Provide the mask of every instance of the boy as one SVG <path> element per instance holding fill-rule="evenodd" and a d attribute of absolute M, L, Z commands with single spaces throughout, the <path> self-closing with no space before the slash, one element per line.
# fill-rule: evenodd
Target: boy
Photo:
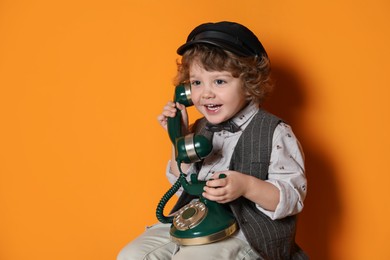
<path fill-rule="evenodd" d="M 204 117 L 196 122 L 192 128 L 188 127 L 187 113 L 184 106 L 178 103 L 168 102 L 157 121 L 167 130 L 167 117 L 174 117 L 177 112 L 182 113 L 185 126 L 183 134 L 194 132 L 198 134 L 207 131 L 211 132 L 213 148 L 211 154 L 199 163 L 181 164 L 181 170 L 186 173 L 197 172 L 199 180 L 207 180 L 203 195 L 206 199 L 230 206 L 240 229 L 230 237 L 214 243 L 197 246 L 182 246 L 174 244 L 169 237 L 169 224 L 158 224 L 150 228 L 146 232 L 124 248 L 118 256 L 118 260 L 133 259 L 308 259 L 305 254 L 294 241 L 295 233 L 296 214 L 302 210 L 306 191 L 303 152 L 290 127 L 278 118 L 263 110 L 260 106 L 272 87 L 270 80 L 270 63 L 265 50 L 256 36 L 247 28 L 241 24 L 230 22 L 202 23 L 190 33 L 185 44 L 178 48 L 177 53 L 183 56 L 179 65 L 175 84 L 191 84 L 191 98 L 196 108 Z M 173 184 L 179 176 L 174 154 L 167 170 L 168 178 Z M 175 209 L 179 209 L 189 201 L 188 195 L 183 191 Z M 231 130 L 218 128 L 227 122 Z M 226 178 L 218 178 L 221 173 L 226 174 Z"/>

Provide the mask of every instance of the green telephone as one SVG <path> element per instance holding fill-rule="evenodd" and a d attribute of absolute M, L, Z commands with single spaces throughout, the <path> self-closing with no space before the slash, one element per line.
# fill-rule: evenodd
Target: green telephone
<path fill-rule="evenodd" d="M 179 110 L 174 118 L 168 118 L 168 133 L 171 140 L 175 147 L 176 154 L 175 155 L 180 174 L 179 178 L 171 188 L 164 195 L 157 206 L 156 215 L 159 221 L 163 223 L 172 223 L 170 231 L 171 239 L 177 243 L 183 245 L 200 245 L 215 242 L 223 239 L 234 233 L 239 228 L 232 213 L 227 206 L 216 202 L 205 199 L 202 195 L 206 181 L 199 181 L 196 173 L 190 176 L 191 182 L 186 181 L 186 176 L 181 169 L 181 163 L 193 163 L 204 159 L 212 151 L 212 145 L 206 137 L 199 135 L 190 134 L 186 136 L 181 136 L 181 114 Z M 180 209 L 171 216 L 164 216 L 163 211 L 166 204 L 169 200 L 178 190 L 181 186 L 189 194 L 199 197 L 199 200 L 194 200 Z M 190 85 L 177 85 L 175 89 L 174 101 L 184 105 L 187 107 L 192 105 Z M 223 178 L 227 176 L 221 174 L 219 178 Z"/>

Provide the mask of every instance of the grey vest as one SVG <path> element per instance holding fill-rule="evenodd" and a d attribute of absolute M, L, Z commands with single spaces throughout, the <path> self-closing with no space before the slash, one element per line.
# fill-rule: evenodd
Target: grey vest
<path fill-rule="evenodd" d="M 309 259 L 295 242 L 296 220 L 296 216 L 291 216 L 277 220 L 272 220 L 258 209 L 254 203 L 242 197 L 229 203 L 231 209 L 237 220 L 238 224 L 251 246 L 258 254 L 260 259 Z M 260 109 L 246 128 L 239 139 L 234 151 L 230 164 L 230 169 L 256 177 L 263 180 L 268 179 L 268 170 L 272 148 L 272 142 L 274 130 L 281 120 L 275 116 L 261 109 Z M 203 118 L 197 122 L 196 132 L 209 137 L 210 133 L 204 129 L 205 119 Z M 186 193 L 183 193 L 175 206 L 173 211 L 180 208 L 190 199 Z"/>

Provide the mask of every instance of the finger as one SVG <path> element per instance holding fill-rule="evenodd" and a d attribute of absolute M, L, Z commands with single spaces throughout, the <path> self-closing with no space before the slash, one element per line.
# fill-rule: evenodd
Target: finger
<path fill-rule="evenodd" d="M 211 194 L 207 192 L 203 192 L 202 195 L 205 198 L 209 200 L 214 201 L 220 203 L 224 203 L 228 201 L 224 196 L 216 196 Z"/>
<path fill-rule="evenodd" d="M 171 110 L 173 111 L 169 110 L 164 110 L 162 113 L 163 116 L 168 117 L 175 117 L 176 113 L 176 110 Z"/>
<path fill-rule="evenodd" d="M 183 123 L 186 127 L 188 124 L 188 115 L 187 110 L 185 106 L 177 102 L 176 105 L 177 109 L 178 109 L 181 111 Z"/>
<path fill-rule="evenodd" d="M 166 105 L 168 106 L 175 107 L 176 107 L 176 106 L 175 102 L 171 101 L 168 101 Z"/>
<path fill-rule="evenodd" d="M 216 172 L 210 177 L 213 179 L 222 179 L 227 178 L 227 177 L 230 173 L 230 171 L 228 170 L 226 171 L 222 171 Z"/>
<path fill-rule="evenodd" d="M 177 109 L 174 105 L 173 103 L 168 103 L 168 104 L 164 106 L 162 113 L 165 117 L 174 117 L 176 115 Z"/>
<path fill-rule="evenodd" d="M 166 115 L 165 117 L 163 114 L 161 114 L 157 116 L 157 120 L 161 123 L 163 123 L 167 121 Z"/>
<path fill-rule="evenodd" d="M 157 116 L 157 119 L 161 126 L 166 127 L 167 123 L 167 118 L 170 117 L 174 117 L 176 114 L 177 108 L 176 110 L 175 103 L 171 101 L 168 101 L 166 105 L 163 108 L 163 110 L 161 114 Z"/>
<path fill-rule="evenodd" d="M 163 111 L 167 111 L 174 112 L 176 113 L 177 109 L 175 105 L 173 104 L 175 103 L 168 103 L 168 104 L 164 106 Z"/>
<path fill-rule="evenodd" d="M 208 180 L 206 183 L 207 187 L 216 188 L 220 188 L 226 186 L 227 182 L 227 180 L 225 179 L 215 179 L 211 180 Z"/>
<path fill-rule="evenodd" d="M 185 108 L 185 106 L 184 105 L 179 103 L 180 102 L 176 102 L 176 107 L 180 110 L 186 109 Z"/>
<path fill-rule="evenodd" d="M 215 196 L 218 197 L 225 196 L 226 194 L 226 189 L 222 188 L 217 188 L 205 186 L 204 189 L 205 192 L 209 195 Z"/>

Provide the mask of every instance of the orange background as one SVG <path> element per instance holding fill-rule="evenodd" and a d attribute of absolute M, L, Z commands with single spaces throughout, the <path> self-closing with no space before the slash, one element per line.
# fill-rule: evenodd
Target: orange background
<path fill-rule="evenodd" d="M 189 31 L 198 24 L 208 21 L 233 20 L 245 24 L 259 36 L 269 53 L 278 85 L 273 97 L 267 102 L 267 108 L 288 121 L 301 141 L 306 153 L 309 191 L 304 212 L 300 215 L 297 240 L 313 259 L 390 259 L 389 246 L 390 227 L 389 223 L 390 173 L 388 165 L 390 141 L 389 107 L 390 88 L 388 78 L 390 51 L 389 2 L 384 0 L 360 1 L 238 1 L 217 0 L 181 1 L 133 1 L 129 0 L 93 1 L 46 1 L 0 0 L 0 260 L 40 259 L 104 260 L 113 259 L 125 244 L 143 231 L 144 227 L 155 222 L 155 208 L 160 198 L 170 186 L 164 175 L 166 163 L 170 154 L 170 144 L 166 134 L 157 123 L 156 117 L 173 92 L 172 79 L 176 70 L 176 48 L 184 42 Z M 193 120 L 198 114 L 191 112 Z"/>

